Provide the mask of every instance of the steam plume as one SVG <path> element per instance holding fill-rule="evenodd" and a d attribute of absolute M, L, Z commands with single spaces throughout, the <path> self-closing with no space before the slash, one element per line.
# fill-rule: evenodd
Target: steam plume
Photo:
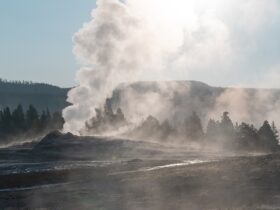
<path fill-rule="evenodd" d="M 111 96 L 113 90 L 121 83 L 128 83 L 138 80 L 157 80 L 195 78 L 198 74 L 202 75 L 207 74 L 216 77 L 226 75 L 232 72 L 239 73 L 234 69 L 239 69 L 236 65 L 247 51 L 239 49 L 251 49 L 253 43 L 249 41 L 244 47 L 244 40 L 251 40 L 250 36 L 269 21 L 268 14 L 274 15 L 279 12 L 273 8 L 280 6 L 276 0 L 272 0 L 268 3 L 263 4 L 256 0 L 249 0 L 244 3 L 240 0 L 234 1 L 230 0 L 226 1 L 216 0 L 211 2 L 204 0 L 193 1 L 171 0 L 128 0 L 124 1 L 114 0 L 97 0 L 97 8 L 92 13 L 92 20 L 84 25 L 74 36 L 74 52 L 77 58 L 82 62 L 82 66 L 77 75 L 79 86 L 73 89 L 69 93 L 68 101 L 73 105 L 64 110 L 63 115 L 66 121 L 64 130 L 78 133 L 84 127 L 85 123 L 95 115 L 95 108 L 100 107 L 106 98 Z M 142 101 L 141 115 L 162 113 L 160 108 L 151 113 L 148 105 L 158 100 L 157 95 L 153 94 Z M 174 94 L 167 93 L 162 106 L 166 110 Z M 247 26 L 242 29 L 242 40 L 239 34 L 235 34 L 241 22 Z M 255 14 L 248 12 L 252 8 L 258 12 L 257 20 L 253 18 Z M 225 12 L 229 13 L 226 18 L 222 18 Z M 237 16 L 240 22 L 236 22 Z M 143 107 L 147 107 L 145 112 Z M 235 11 L 230 13 L 231 9 Z M 130 116 L 134 118 L 139 116 Z"/>
<path fill-rule="evenodd" d="M 100 106 L 118 84 L 122 82 L 131 80 L 139 70 L 139 64 L 143 62 L 146 56 L 143 52 L 143 47 L 140 41 L 143 36 L 141 28 L 141 24 L 135 17 L 131 15 L 127 7 L 118 1 L 114 0 L 100 0 L 96 3 L 98 8 L 92 12 L 93 20 L 85 25 L 74 37 L 74 44 L 75 42 L 74 52 L 84 63 L 84 67 L 80 69 L 77 76 L 80 86 L 70 91 L 68 101 L 74 105 L 65 109 L 63 114 L 66 120 L 65 129 L 71 131 L 79 131 L 84 126 L 84 122 L 94 116 L 96 108 Z"/>

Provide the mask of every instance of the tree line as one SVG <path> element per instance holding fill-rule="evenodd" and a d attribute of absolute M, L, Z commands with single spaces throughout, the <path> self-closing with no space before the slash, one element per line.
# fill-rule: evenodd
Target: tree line
<path fill-rule="evenodd" d="M 226 147 L 232 147 L 241 150 L 269 151 L 273 151 L 278 150 L 279 138 L 278 131 L 276 127 L 274 122 L 270 123 L 266 120 L 258 130 L 252 123 L 251 125 L 247 123 L 243 122 L 240 124 L 236 123 L 235 126 L 229 116 L 229 112 L 224 112 L 222 116 L 220 121 L 216 121 L 212 119 L 208 122 L 207 130 L 205 135 L 207 139 L 215 144 L 220 144 Z"/>
<path fill-rule="evenodd" d="M 237 123 L 234 125 L 230 117 L 228 112 L 224 112 L 219 120 L 210 119 L 205 130 L 203 128 L 201 120 L 196 112 L 194 112 L 182 122 L 174 125 L 167 120 L 161 123 L 159 120 L 152 116 L 147 117 L 140 125 L 122 134 L 122 136 L 144 140 L 152 140 L 166 142 L 195 143 L 207 147 L 217 147 L 231 150 L 262 151 L 273 151 L 278 150 L 279 138 L 278 131 L 273 121 L 270 125 L 269 121 L 264 121 L 263 125 L 258 129 L 253 125 L 248 124 L 244 122 L 240 124 Z M 86 132 L 93 134 L 105 134 L 112 131 L 117 130 L 124 126 L 131 125 L 128 121 L 120 108 L 118 108 L 114 113 L 112 106 L 111 100 L 107 99 L 104 105 L 103 109 L 96 109 L 96 116 L 86 123 Z"/>
<path fill-rule="evenodd" d="M 5 142 L 6 141 L 11 141 L 15 138 L 22 137 L 32 137 L 44 134 L 52 130 L 62 129 L 64 122 L 63 117 L 62 119 L 61 113 L 56 112 L 52 113 L 47 109 L 39 113 L 35 107 L 31 104 L 25 111 L 22 105 L 18 105 L 13 111 L 8 107 L 3 108 L 0 112 L 0 139 Z"/>
<path fill-rule="evenodd" d="M 24 85 L 28 86 L 29 85 L 37 85 L 48 86 L 55 87 L 55 86 L 45 83 L 36 83 L 32 81 L 28 81 L 22 80 L 23 81 L 17 80 L 9 80 L 0 78 L 0 85 L 4 86 L 5 85 Z"/>
<path fill-rule="evenodd" d="M 24 81 L 14 80 L 9 80 L 0 78 L 0 83 L 1 85 L 6 84 L 15 84 L 26 85 L 30 85 L 35 84 L 31 81 L 27 81 L 23 80 Z"/>
<path fill-rule="evenodd" d="M 205 132 L 200 119 L 195 111 L 191 116 L 186 118 L 186 119 L 182 124 L 174 126 L 171 125 L 167 119 L 164 123 L 160 123 L 154 116 L 149 116 L 142 124 L 131 132 L 129 136 L 135 136 L 138 138 L 146 138 L 156 140 L 173 142 L 178 140 L 184 143 L 195 143 L 207 147 L 212 147 L 242 151 L 275 151 L 279 149 L 279 137 L 277 129 L 274 122 L 270 123 L 266 120 L 258 130 L 255 126 L 243 122 L 240 124 L 237 123 L 234 125 L 230 117 L 228 112 L 224 112 L 220 120 L 216 120 L 210 119 Z"/>

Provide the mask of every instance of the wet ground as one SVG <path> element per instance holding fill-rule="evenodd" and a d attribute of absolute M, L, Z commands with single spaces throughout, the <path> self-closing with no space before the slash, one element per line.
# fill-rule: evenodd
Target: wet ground
<path fill-rule="evenodd" d="M 280 154 L 266 155 L 229 155 L 192 150 L 178 149 L 173 148 L 163 152 L 151 152 L 155 155 L 140 158 L 140 153 L 134 158 L 128 153 L 124 155 L 128 150 L 126 145 L 126 149 L 121 151 L 122 155 L 130 158 L 110 158 L 102 160 L 80 160 L 75 153 L 75 158 L 68 158 L 71 150 L 67 149 L 67 158 L 55 158 L 58 154 L 44 158 L 32 149 L 1 149 L 0 154 L 0 209 L 39 209 L 100 210 L 186 210 L 217 209 L 280 209 Z M 119 155 L 114 152 L 114 157 Z"/>

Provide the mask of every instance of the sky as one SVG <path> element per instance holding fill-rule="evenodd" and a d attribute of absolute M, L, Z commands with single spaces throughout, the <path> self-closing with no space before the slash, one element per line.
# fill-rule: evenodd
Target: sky
<path fill-rule="evenodd" d="M 249 0 L 243 1 L 237 0 L 233 6 L 229 4 L 220 9 L 215 18 L 203 19 L 206 23 L 201 28 L 209 33 L 209 37 L 202 42 L 205 46 L 200 50 L 198 40 L 192 42 L 191 50 L 186 49 L 184 53 L 177 55 L 176 60 L 172 65 L 176 70 L 167 72 L 164 79 L 185 80 L 199 80 L 217 86 L 275 87 L 280 88 L 280 40 L 280 4 L 278 0 L 263 1 L 259 0 Z M 81 66 L 73 53 L 73 34 L 81 29 L 84 23 L 91 21 L 91 11 L 96 5 L 95 0 L 50 0 L 46 1 L 30 0 L 10 0 L 6 1 L 2 0 L 0 6 L 0 77 L 9 80 L 24 80 L 49 83 L 65 87 L 76 85 L 75 75 Z M 157 14 L 165 23 L 174 18 L 175 13 L 170 16 L 165 15 L 168 11 L 170 4 L 163 5 L 155 0 L 157 8 L 151 11 L 161 11 Z M 219 49 L 214 46 L 224 42 L 224 46 Z M 189 18 L 182 9 L 182 14 L 178 13 L 184 18 Z M 141 0 L 150 8 L 149 1 Z M 205 56 L 202 52 L 208 52 L 209 56 Z M 148 73 L 146 79 L 153 78 Z M 227 51 L 223 58 L 222 51 Z M 215 0 L 211 2 L 221 2 L 220 0 Z M 184 8 L 182 4 L 177 8 Z M 195 33 L 202 33 L 198 29 Z M 198 62 L 205 65 L 197 65 Z M 179 0 L 178 5 L 183 2 Z M 207 7 L 212 6 L 208 3 Z M 178 17 L 173 19 L 177 21 Z M 187 39 L 185 42 L 191 41 Z"/>
<path fill-rule="evenodd" d="M 72 52 L 73 45 L 72 40 L 73 35 L 85 22 L 90 20 L 90 13 L 96 4 L 95 0 L 4 0 L 0 0 L 0 78 L 11 80 L 23 80 L 49 83 L 65 87 L 73 86 L 75 83 L 75 74 L 79 66 Z"/>

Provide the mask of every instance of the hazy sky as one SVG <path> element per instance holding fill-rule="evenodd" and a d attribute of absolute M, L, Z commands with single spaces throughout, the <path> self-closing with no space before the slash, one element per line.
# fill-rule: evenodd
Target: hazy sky
<path fill-rule="evenodd" d="M 95 0 L 1 0 L 0 6 L 0 77 L 11 80 L 29 80 L 52 83 L 58 85 L 65 86 L 69 86 L 74 84 L 75 73 L 78 68 L 77 63 L 72 52 L 72 36 L 86 21 L 90 20 L 90 13 L 95 5 Z"/>
<path fill-rule="evenodd" d="M 72 52 L 73 45 L 72 40 L 72 35 L 82 27 L 83 23 L 90 20 L 90 13 L 96 4 L 95 0 L 22 0 L 2 0 L 0 6 L 0 77 L 11 80 L 31 80 L 41 82 L 46 82 L 62 86 L 71 86 L 74 84 L 75 74 L 79 67 Z M 280 3 L 276 0 L 262 1 L 264 0 L 245 0 L 243 1 L 230 1 L 236 3 L 232 6 L 225 6 L 219 10 L 221 12 L 216 16 L 224 21 L 227 28 L 227 34 L 223 38 L 229 38 L 234 51 L 233 59 L 231 65 L 220 65 L 224 62 L 211 62 L 207 67 L 207 71 L 200 70 L 191 70 L 178 72 L 174 71 L 170 72 L 170 79 L 183 79 L 200 80 L 217 86 L 224 85 L 260 86 L 269 87 L 279 87 L 280 75 Z M 192 54 L 187 54 L 183 56 L 192 56 Z M 216 33 L 214 37 L 220 37 Z M 202 59 L 201 63 L 205 63 Z"/>

